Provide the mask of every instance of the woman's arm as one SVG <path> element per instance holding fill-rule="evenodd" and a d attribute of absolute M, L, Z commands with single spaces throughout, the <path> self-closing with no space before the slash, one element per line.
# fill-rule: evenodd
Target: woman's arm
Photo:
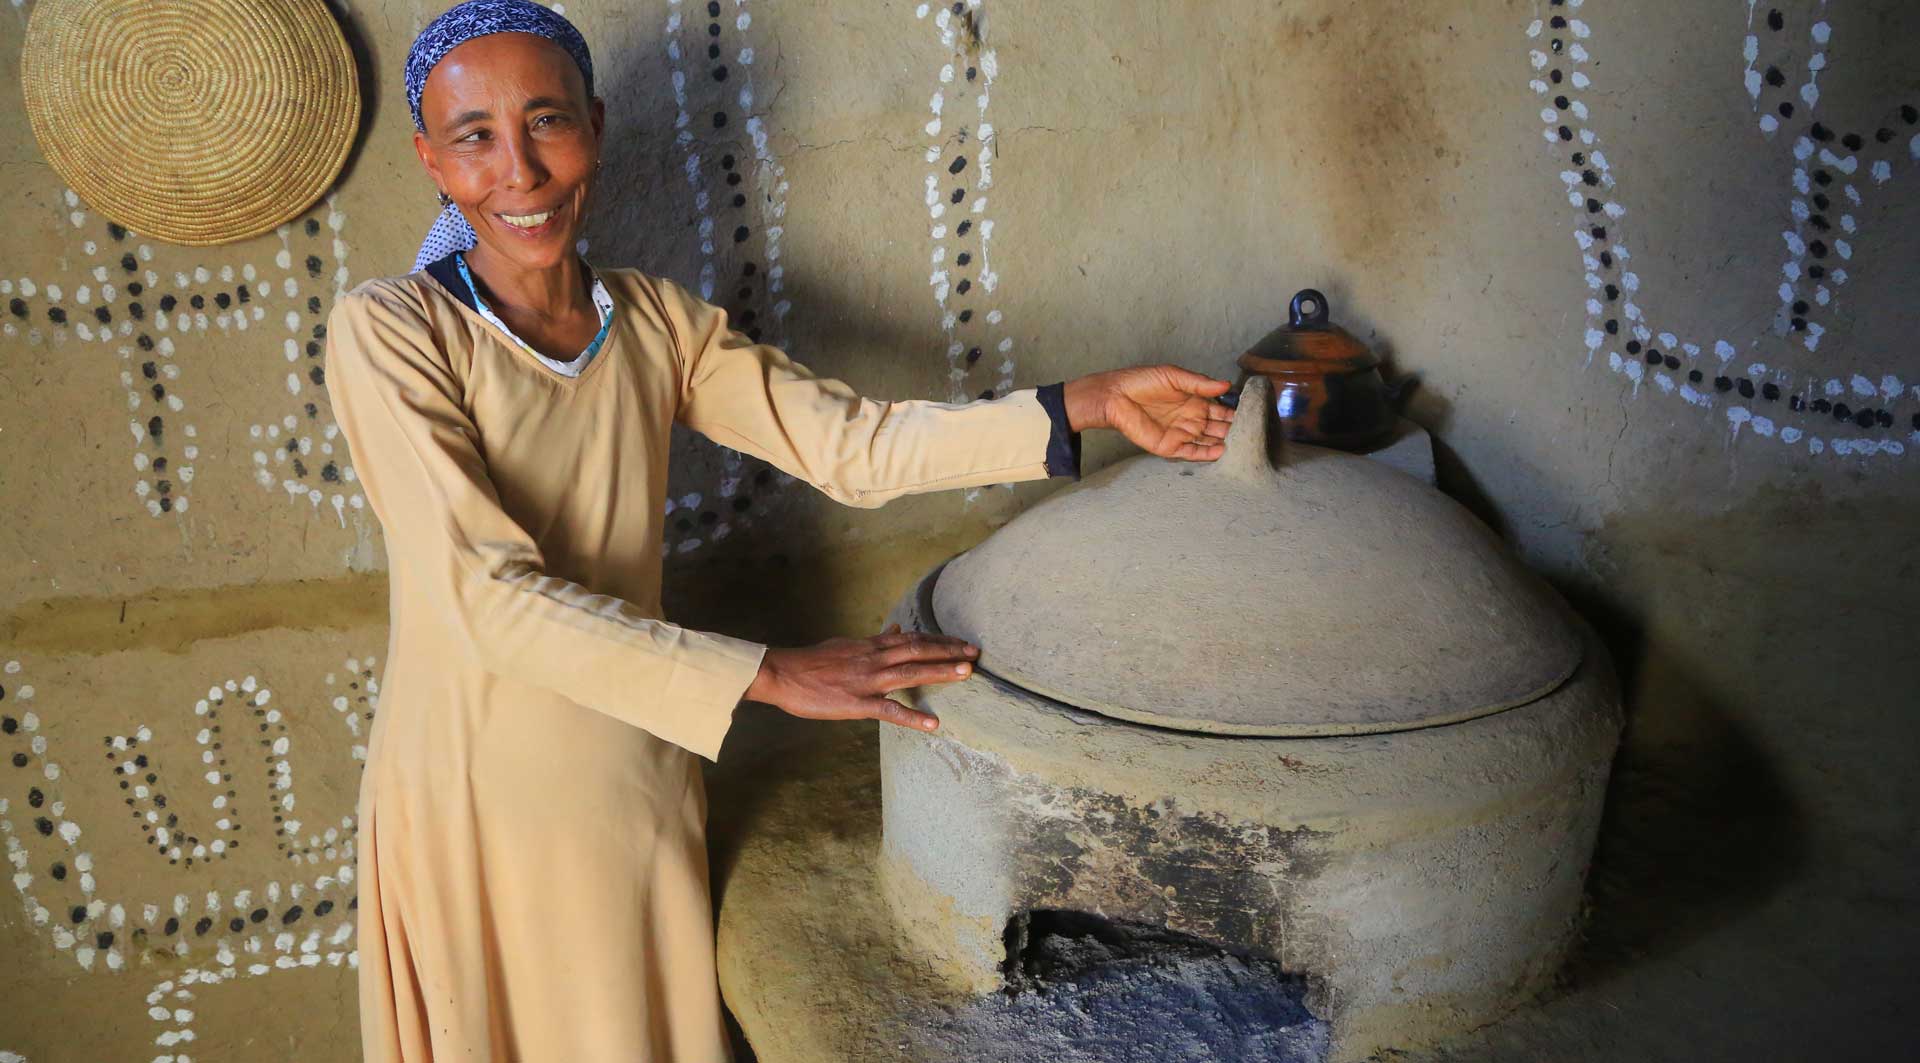
<path fill-rule="evenodd" d="M 464 410 L 461 387 L 444 352 L 435 347 L 425 316 L 407 297 L 375 282 L 342 297 L 328 319 L 327 388 L 364 491 L 383 527 L 396 578 L 442 584 L 458 608 L 437 620 L 454 650 L 496 674 L 545 688 L 709 758 L 715 757 L 739 699 L 758 675 L 765 645 L 689 629 L 649 616 L 626 601 L 546 573 L 541 549 L 502 507 L 477 446 L 478 431 Z"/>
<path fill-rule="evenodd" d="M 848 505 L 870 508 L 905 494 L 1043 478 L 1050 475 L 1078 476 L 1080 430 L 1115 427 L 1144 449 L 1165 457 L 1201 461 L 1217 459 L 1233 410 L 1210 400 L 1228 391 L 1230 384 L 1170 364 L 1113 370 L 1038 389 L 1020 389 L 994 399 L 960 403 L 862 398 L 842 381 L 819 377 L 771 345 L 756 343 L 730 326 L 725 310 L 696 298 L 670 280 L 651 278 L 678 344 L 681 390 L 678 419 L 718 443 L 765 460 Z"/>

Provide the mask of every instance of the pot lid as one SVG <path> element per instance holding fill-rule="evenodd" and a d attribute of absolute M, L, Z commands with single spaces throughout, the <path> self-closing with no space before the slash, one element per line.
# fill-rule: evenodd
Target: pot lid
<path fill-rule="evenodd" d="M 1302 289 L 1289 302 L 1289 323 L 1272 330 L 1241 356 L 1238 363 L 1241 368 L 1268 374 L 1313 374 L 1362 372 L 1380 366 L 1380 359 L 1371 348 L 1345 329 L 1331 321 L 1328 300 L 1316 289 Z"/>
<path fill-rule="evenodd" d="M 1223 457 L 1208 465 L 1142 456 L 1117 463 L 1045 499 L 945 567 L 934 589 L 933 608 L 940 629 L 980 645 L 979 667 L 1037 694 L 1123 720 L 1208 733 L 1284 736 L 1366 734 L 1456 722 L 1531 701 L 1557 687 L 1580 663 L 1581 643 L 1563 602 L 1466 509 L 1416 479 L 1363 457 L 1290 442 L 1274 463 L 1267 442 L 1268 383 L 1258 376 L 1247 381 Z"/>

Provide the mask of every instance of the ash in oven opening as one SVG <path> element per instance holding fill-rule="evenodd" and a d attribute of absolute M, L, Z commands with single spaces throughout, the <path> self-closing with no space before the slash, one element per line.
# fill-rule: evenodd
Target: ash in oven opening
<path fill-rule="evenodd" d="M 1183 1063 L 1220 1060 L 1257 1060 L 1293 1063 L 1324 1060 L 1328 1052 L 1328 1027 L 1306 1007 L 1307 982 L 1265 957 L 1236 955 L 1209 942 L 1160 927 L 1118 922 L 1081 912 L 1037 910 L 1014 917 L 1007 929 L 1006 991 L 979 998 L 926 1025 L 914 1035 L 929 1058 L 1058 1061 L 1065 1063 Z"/>

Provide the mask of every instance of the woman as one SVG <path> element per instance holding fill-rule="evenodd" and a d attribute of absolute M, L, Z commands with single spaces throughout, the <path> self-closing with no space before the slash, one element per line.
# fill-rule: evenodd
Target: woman
<path fill-rule="evenodd" d="M 725 312 L 638 270 L 589 267 L 575 251 L 598 169 L 604 116 L 585 43 L 563 17 L 526 0 L 477 0 L 450 10 L 420 34 L 406 65 L 417 152 L 428 174 L 471 230 L 412 275 L 367 281 L 342 297 L 329 318 L 329 391 L 366 494 L 385 530 L 392 586 L 388 668 L 360 793 L 358 956 L 366 1060 L 697 1061 L 727 1058 L 714 966 L 699 756 L 714 757 L 743 696 L 813 719 L 872 718 L 931 731 L 937 722 L 884 696 L 910 686 L 964 679 L 978 650 L 956 639 L 888 632 L 783 650 L 664 621 L 658 594 L 670 423 L 676 419 L 722 444 L 762 458 L 850 505 L 875 506 L 901 494 L 1077 473 L 1077 430 L 1111 425 L 1156 454 L 1198 461 L 1218 457 L 1231 411 L 1213 401 L 1229 384 L 1170 366 L 1121 370 L 969 404 L 866 400 L 730 329 Z"/>

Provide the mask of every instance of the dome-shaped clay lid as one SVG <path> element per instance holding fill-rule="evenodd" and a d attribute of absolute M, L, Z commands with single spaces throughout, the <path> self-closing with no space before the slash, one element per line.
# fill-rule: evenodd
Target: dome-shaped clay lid
<path fill-rule="evenodd" d="M 1557 596 L 1464 508 L 1413 478 L 1365 457 L 1289 443 L 1277 463 L 1268 457 L 1266 380 L 1249 379 L 1223 457 L 1210 465 L 1139 456 L 1116 464 L 1037 504 L 944 568 L 932 602 L 940 629 L 981 645 L 980 667 L 1037 694 L 1124 720 L 1208 733 L 1301 736 L 1384 732 L 1465 720 L 1531 701 L 1558 686 L 1580 662 L 1581 641 Z"/>

